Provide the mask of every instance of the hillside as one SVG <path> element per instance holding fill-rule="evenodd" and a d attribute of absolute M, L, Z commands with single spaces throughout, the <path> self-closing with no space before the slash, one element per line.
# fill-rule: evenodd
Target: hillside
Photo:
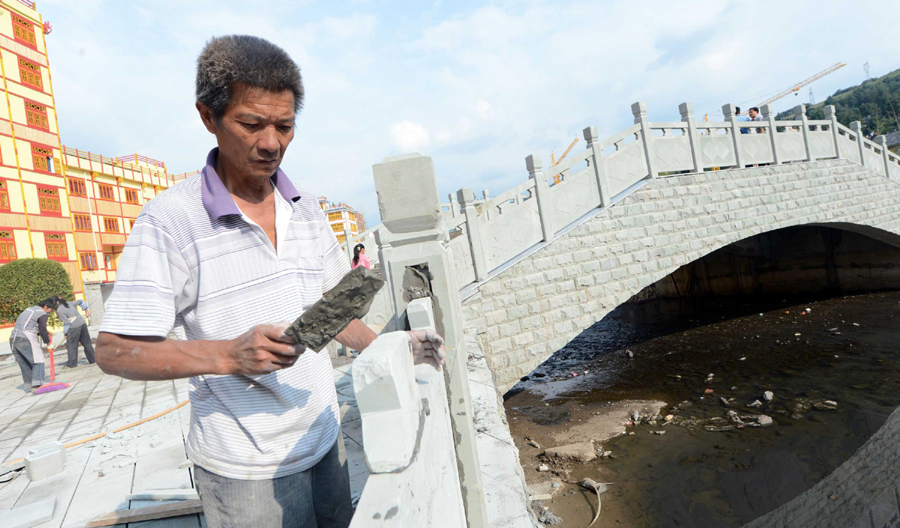
<path fill-rule="evenodd" d="M 846 125 L 853 121 L 860 121 L 865 134 L 886 134 L 900 129 L 900 69 L 883 76 L 867 81 L 859 85 L 839 90 L 821 103 L 808 107 L 807 114 L 812 119 L 824 119 L 823 106 L 828 105 L 835 105 L 839 122 Z M 789 119 L 792 112 L 788 111 L 777 115 L 775 119 Z"/>

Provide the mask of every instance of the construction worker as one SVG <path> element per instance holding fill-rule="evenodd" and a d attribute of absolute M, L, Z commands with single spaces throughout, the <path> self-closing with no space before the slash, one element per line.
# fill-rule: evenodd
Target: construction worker
<path fill-rule="evenodd" d="M 199 56 L 196 81 L 196 108 L 206 129 L 216 136 L 217 147 L 208 152 L 205 169 L 147 203 L 131 230 L 117 270 L 117 278 L 97 340 L 97 362 L 104 372 L 138 380 L 190 378 L 191 421 L 185 449 L 194 466 L 194 479 L 209 527 L 302 528 L 347 528 L 352 515 L 349 480 L 340 427 L 340 414 L 329 355 L 310 352 L 283 335 L 288 325 L 276 322 L 295 319 L 337 284 L 351 268 L 314 193 L 296 187 L 279 167 L 293 136 L 303 93 L 299 69 L 285 51 L 259 37 L 235 35 L 213 38 Z M 443 340 L 432 331 L 409 332 L 414 360 L 439 369 L 444 357 Z M 364 352 L 377 335 L 357 318 L 335 337 L 340 344 Z M 167 338 L 175 327 L 187 340 Z"/>
<path fill-rule="evenodd" d="M 44 384 L 44 360 L 42 348 L 38 339 L 38 335 L 48 347 L 52 341 L 47 330 L 47 317 L 56 307 L 56 302 L 54 298 L 48 298 L 33 306 L 24 310 L 17 318 L 10 337 L 10 348 L 19 365 L 26 389 L 30 385 L 32 390 L 39 388 Z"/>
<path fill-rule="evenodd" d="M 85 317 L 90 317 L 89 305 L 84 300 L 76 300 L 71 304 L 64 299 L 57 297 L 57 315 L 64 324 L 64 334 L 66 341 L 68 360 L 66 364 L 67 368 L 76 368 L 78 360 L 78 348 L 80 343 L 84 348 L 85 356 L 90 364 L 95 363 L 93 346 L 86 322 L 76 308 L 80 306 L 85 313 Z"/>

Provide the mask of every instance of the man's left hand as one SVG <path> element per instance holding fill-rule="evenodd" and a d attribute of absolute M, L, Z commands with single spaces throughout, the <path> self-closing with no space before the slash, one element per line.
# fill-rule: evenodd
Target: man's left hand
<path fill-rule="evenodd" d="M 444 362 L 445 354 L 442 337 L 432 330 L 419 330 L 407 332 L 410 336 L 414 357 L 414 364 L 419 364 L 426 363 L 432 365 L 436 370 L 441 371 L 441 366 Z"/>

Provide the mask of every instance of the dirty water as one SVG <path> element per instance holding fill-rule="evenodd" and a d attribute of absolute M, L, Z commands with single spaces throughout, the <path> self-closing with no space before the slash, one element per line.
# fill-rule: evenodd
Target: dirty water
<path fill-rule="evenodd" d="M 834 470 L 874 434 L 900 402 L 900 356 L 897 352 L 900 291 L 821 299 L 725 299 L 682 301 L 664 300 L 623 306 L 583 333 L 506 395 L 505 407 L 528 482 L 544 499 L 538 503 L 563 520 L 561 527 L 586 527 L 596 512 L 596 496 L 576 484 L 585 477 L 609 484 L 597 526 L 659 527 L 668 526 L 705 527 L 740 526 L 793 499 Z M 547 448 L 587 440 L 597 440 L 598 452 L 609 451 L 613 456 L 584 463 L 551 461 L 541 454 Z M 665 401 L 655 425 L 646 424 L 655 412 L 636 402 Z M 773 418 L 772 426 L 756 427 L 759 414 Z M 634 409 L 645 424 L 626 426 Z M 741 424 L 728 417 L 732 410 Z"/>

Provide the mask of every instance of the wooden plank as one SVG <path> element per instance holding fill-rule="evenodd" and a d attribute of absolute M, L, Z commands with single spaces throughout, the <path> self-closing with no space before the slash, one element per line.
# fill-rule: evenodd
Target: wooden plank
<path fill-rule="evenodd" d="M 80 525 L 86 528 L 94 528 L 126 523 L 155 520 L 202 513 L 202 505 L 200 500 L 194 501 L 180 501 L 176 503 L 153 506 L 142 508 L 115 511 L 94 518 Z"/>

